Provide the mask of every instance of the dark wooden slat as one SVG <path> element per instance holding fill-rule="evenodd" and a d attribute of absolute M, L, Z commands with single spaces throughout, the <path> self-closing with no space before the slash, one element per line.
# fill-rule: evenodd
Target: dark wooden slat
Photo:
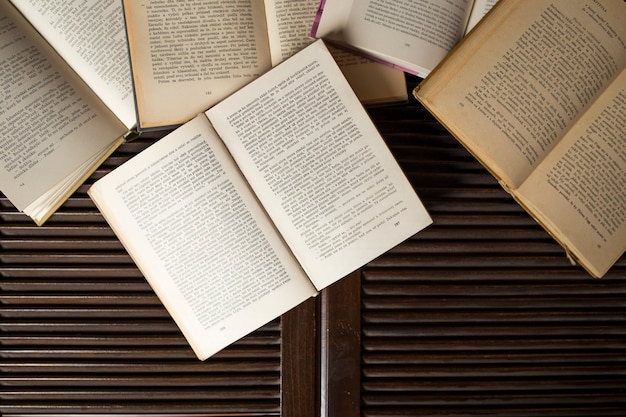
<path fill-rule="evenodd" d="M 48 346 L 44 349 L 39 349 L 35 347 L 14 349 L 3 349 L 0 352 L 5 360 L 13 358 L 24 361 L 33 360 L 65 360 L 69 358 L 76 361 L 86 361 L 97 357 L 100 360 L 107 361 L 122 357 L 129 360 L 150 359 L 159 359 L 166 358 L 173 360 L 194 358 L 188 346 L 181 345 L 177 347 L 162 348 L 149 348 L 145 346 L 119 347 L 114 346 L 97 348 L 93 347 L 82 349 L 76 346 L 60 347 L 52 348 Z M 270 350 L 266 346 L 262 347 L 248 346 L 244 348 L 233 347 L 218 358 L 225 358 L 240 359 L 249 356 L 259 358 L 275 358 L 278 354 L 279 347 L 277 343 L 275 350 Z M 262 341 L 269 344 L 271 341 Z M 7 361 L 7 367 L 11 367 Z M 172 378 L 177 377 L 173 374 Z"/>
<path fill-rule="evenodd" d="M 111 414 L 113 409 L 115 415 L 124 414 L 166 416 L 178 417 L 182 414 L 193 416 L 240 416 L 261 417 L 280 416 L 280 405 L 275 401 L 243 401 L 239 399 L 225 399 L 213 401 L 157 401 L 153 399 L 137 399 L 131 396 L 121 401 L 102 401 L 84 400 L 72 402 L 66 401 L 51 402 L 45 399 L 36 400 L 27 403 L 19 402 L 7 402 L 2 405 L 5 415 L 19 415 L 23 417 L 45 416 L 50 415 L 50 410 L 56 410 L 55 416 L 59 417 L 66 413 L 68 417 L 78 414 L 85 415 L 94 415 Z"/>
<path fill-rule="evenodd" d="M 37 373 L 87 373 L 91 374 L 96 372 L 129 374 L 136 373 L 151 373 L 157 375 L 164 375 L 168 373 L 180 373 L 229 372 L 235 375 L 239 373 L 258 372 L 264 373 L 271 372 L 279 372 L 280 368 L 279 354 L 275 353 L 273 358 L 266 360 L 255 358 L 246 357 L 245 353 L 255 354 L 251 352 L 243 352 L 244 356 L 225 360 L 216 359 L 202 364 L 193 361 L 192 355 L 188 356 L 186 361 L 165 360 L 159 361 L 123 361 L 124 358 L 117 358 L 113 361 L 105 361 L 95 357 L 90 360 L 80 360 L 72 358 L 56 362 L 39 360 L 27 361 L 28 360 L 0 361 L 0 368 L 5 372 L 24 374 L 28 372 Z"/>
<path fill-rule="evenodd" d="M 173 390 L 143 387 L 134 391 L 134 395 L 138 396 L 146 400 L 168 401 L 173 400 L 181 401 L 208 400 L 223 400 L 227 398 L 233 400 L 242 399 L 248 401 L 252 400 L 277 399 L 277 393 L 274 388 L 249 387 L 245 392 L 229 390 L 221 387 L 214 387 L 210 390 L 194 388 L 179 392 Z M 60 388 L 34 389 L 27 391 L 6 389 L 2 389 L 3 400 L 7 402 L 40 400 L 44 398 L 48 401 L 74 401 L 89 398 L 95 401 L 122 401 L 128 399 L 128 391 L 123 388 L 106 388 L 90 389 L 86 386 L 79 389 L 68 390 Z"/>
<path fill-rule="evenodd" d="M 360 415 L 360 389 L 361 361 L 360 342 L 361 338 L 360 291 L 361 283 L 359 270 L 342 280 L 323 290 L 320 297 L 321 362 L 320 364 L 322 395 L 321 417 L 343 416 L 347 417 Z"/>
<path fill-rule="evenodd" d="M 513 337 L 509 338 L 414 338 L 398 338 L 392 341 L 382 338 L 368 339 L 362 343 L 364 354 L 371 352 L 377 353 L 410 351 L 418 354 L 433 355 L 446 352 L 450 354 L 469 352 L 490 352 L 495 355 L 498 351 L 507 354 L 515 354 L 542 351 L 553 351 L 566 356 L 570 352 L 588 351 L 605 352 L 624 352 L 624 341 L 622 337 L 600 336 L 591 336 L 577 335 L 573 337 L 545 337 L 533 339 L 528 338 L 522 339 Z"/>
<path fill-rule="evenodd" d="M 103 376 L 82 375 L 46 376 L 36 376 L 4 378 L 0 377 L 3 387 L 65 387 L 69 386 L 86 387 L 107 387 L 111 386 L 120 387 L 164 387 L 164 382 L 150 375 L 140 376 L 131 376 L 121 375 L 114 378 Z M 275 376 L 269 373 L 266 375 L 258 374 L 252 373 L 237 375 L 235 379 L 232 375 L 216 373 L 212 375 L 178 375 L 168 376 L 167 387 L 173 388 L 201 386 L 207 388 L 216 387 L 221 390 L 225 387 L 253 387 L 262 385 L 273 386 L 276 381 Z"/>
<path fill-rule="evenodd" d="M 316 326 L 317 320 L 316 299 L 311 299 L 283 315 L 282 321 L 283 327 L 283 340 L 281 353 L 282 411 L 282 417 L 319 417 L 320 402 L 320 390 L 318 386 L 319 377 L 318 373 L 319 365 L 318 359 Z"/>

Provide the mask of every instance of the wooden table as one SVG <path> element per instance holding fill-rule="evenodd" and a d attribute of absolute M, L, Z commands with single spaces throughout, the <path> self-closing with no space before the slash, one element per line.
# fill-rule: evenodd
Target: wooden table
<path fill-rule="evenodd" d="M 91 183 L 155 140 L 146 137 L 125 145 L 41 228 L 15 211 L 5 198 L 0 199 L 0 412 L 4 414 L 135 413 L 274 416 L 476 416 L 618 416 L 626 413 L 626 257 L 622 258 L 606 277 L 598 281 L 567 261 L 563 250 L 503 191 L 492 177 L 413 100 L 405 105 L 368 109 L 371 115 L 435 221 L 432 226 L 277 320 L 204 362 L 197 360 L 174 324 L 85 193 Z M 409 90 L 417 79 L 408 78 Z"/>

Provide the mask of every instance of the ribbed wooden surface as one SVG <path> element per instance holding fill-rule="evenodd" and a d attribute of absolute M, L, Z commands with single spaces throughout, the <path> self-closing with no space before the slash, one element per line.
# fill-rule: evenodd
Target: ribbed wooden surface
<path fill-rule="evenodd" d="M 426 112 L 412 101 L 410 105 L 369 110 L 371 115 L 433 217 L 436 224 L 363 268 L 361 278 L 361 360 L 352 367 L 361 369 L 360 398 L 348 400 L 350 411 L 360 407 L 362 416 L 613 416 L 626 415 L 626 261 L 623 257 L 606 277 L 598 281 L 567 262 L 562 250 Z M 281 391 L 308 397 L 301 402 L 312 408 L 314 371 L 308 370 L 307 378 L 280 375 L 285 363 L 314 363 L 313 348 L 288 344 L 288 358 L 280 359 L 285 322 L 279 319 L 202 364 L 198 360 L 86 195 L 87 185 L 153 141 L 144 139 L 125 145 L 61 209 L 45 226 L 37 228 L 2 198 L 0 202 L 0 413 L 130 413 L 134 412 L 278 415 L 281 410 Z M 344 364 L 329 362 L 321 381 L 331 381 Z M 352 417 L 336 412 L 322 397 L 321 404 L 331 417 Z M 309 321 L 301 327 L 309 330 L 314 310 L 310 304 L 302 314 Z M 345 347 L 328 339 L 327 345 Z M 339 326 L 330 335 L 347 330 Z"/>
<path fill-rule="evenodd" d="M 203 363 L 197 360 L 175 325 L 87 196 L 85 185 L 42 227 L 36 227 L 26 217 L 16 213 L 5 199 L 1 199 L 0 244 L 0 319 L 0 413 L 103 412 L 127 413 L 136 412 L 254 413 L 261 415 L 277 415 L 280 410 L 280 320 L 274 322 Z M 88 184 L 154 141 L 148 138 L 127 144 L 97 172 Z"/>
<path fill-rule="evenodd" d="M 434 225 L 364 268 L 362 278 L 362 414 L 367 417 L 382 416 L 464 416 L 487 415 L 510 416 L 626 416 L 626 261 L 623 257 L 607 276 L 600 280 L 592 278 L 579 267 L 571 267 L 560 247 L 506 194 L 486 171 L 416 104 L 403 109 L 375 109 L 371 114 L 433 217 Z"/>

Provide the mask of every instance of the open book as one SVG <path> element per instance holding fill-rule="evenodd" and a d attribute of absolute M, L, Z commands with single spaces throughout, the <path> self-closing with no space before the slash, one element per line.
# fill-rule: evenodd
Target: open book
<path fill-rule="evenodd" d="M 161 129 L 182 124 L 245 85 L 312 41 L 308 35 L 316 12 L 317 0 L 267 0 L 192 2 L 167 2 L 152 0 L 141 1 L 125 0 L 124 7 L 137 105 L 138 124 L 140 130 Z M 345 62 L 347 78 L 364 104 L 408 100 L 403 72 L 388 68 L 378 63 L 356 59 L 345 53 L 336 52 L 336 57 L 340 63 Z"/>
<path fill-rule="evenodd" d="M 416 1 L 412 0 L 322 0 L 310 36 L 323 39 L 354 49 L 365 55 L 424 78 L 493 5 L 497 0 L 449 0 L 445 1 L 435 0 Z"/>
<path fill-rule="evenodd" d="M 0 186 L 2 191 L 15 206 L 41 225 L 124 139 L 135 124 L 135 114 L 127 46 L 121 4 L 118 0 L 92 1 L 90 5 L 65 4 L 40 0 L 16 0 L 0 2 L 0 74 L 2 97 L 0 108 Z"/>
<path fill-rule="evenodd" d="M 323 43 L 318 40 L 204 113 L 186 123 L 95 183 L 88 193 L 178 325 L 199 358 L 204 359 L 266 323 L 415 234 L 431 222 L 430 217 Z"/>
<path fill-rule="evenodd" d="M 584 267 L 594 276 L 602 276 L 624 252 L 626 245 L 626 2 L 606 0 L 501 0 L 491 12 L 430 76 L 416 88 L 415 95 L 477 158 L 545 229 Z"/>

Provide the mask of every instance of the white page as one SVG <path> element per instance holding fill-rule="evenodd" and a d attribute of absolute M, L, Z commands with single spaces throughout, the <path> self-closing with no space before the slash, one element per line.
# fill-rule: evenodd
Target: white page
<path fill-rule="evenodd" d="M 51 189 L 59 192 L 58 188 L 69 175 L 80 175 L 87 161 L 93 160 L 94 156 L 103 154 L 118 142 L 126 129 L 81 80 L 9 3 L 1 3 L 0 8 L 0 20 L 5 28 L 0 33 L 0 54 L 3 64 L 0 68 L 1 90 L 4 98 L 0 104 L 0 157 L 0 181 L 2 191 L 19 210 L 23 210 Z"/>
<path fill-rule="evenodd" d="M 318 0 L 265 0 L 266 8 L 266 16 L 269 40 L 272 59 L 273 67 L 314 41 L 309 35 L 310 28 L 313 22 L 317 8 Z"/>
<path fill-rule="evenodd" d="M 326 0 L 316 33 L 317 37 L 325 38 L 354 48 L 374 58 L 391 64 L 413 74 L 424 77 L 437 65 L 462 37 L 471 8 L 471 2 L 467 0 L 458 0 L 443 2 L 432 0 L 417 2 L 410 0 L 370 0 L 352 3 L 351 8 L 341 0 Z"/>
<path fill-rule="evenodd" d="M 322 15 L 318 15 L 312 31 L 313 36 L 319 37 L 336 35 L 340 35 L 343 31 L 347 24 L 354 2 L 353 0 L 321 0 L 320 11 Z"/>
<path fill-rule="evenodd" d="M 204 115 L 200 115 L 154 144 L 94 184 L 89 193 L 156 293 L 189 341 L 199 358 L 204 359 L 277 317 L 316 293 L 310 282 L 260 207 L 219 138 Z"/>
<path fill-rule="evenodd" d="M 322 41 L 317 41 L 206 112 L 213 124 L 280 232 L 317 288 L 322 288 L 353 271 L 416 233 L 432 221 Z"/>
<path fill-rule="evenodd" d="M 121 0 L 11 0 L 14 4 L 65 60 L 123 123 L 129 129 L 136 124 L 136 117 L 126 35 Z"/>

